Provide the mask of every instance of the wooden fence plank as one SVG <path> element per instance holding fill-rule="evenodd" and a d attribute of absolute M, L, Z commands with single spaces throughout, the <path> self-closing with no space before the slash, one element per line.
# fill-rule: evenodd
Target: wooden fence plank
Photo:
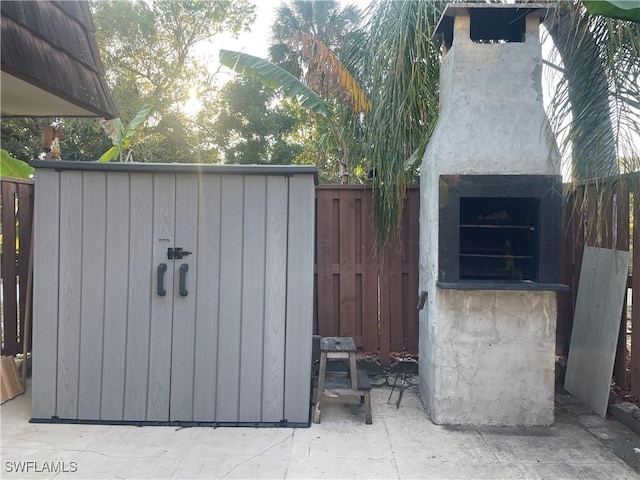
<path fill-rule="evenodd" d="M 362 269 L 363 265 L 362 256 L 362 218 L 362 190 L 355 190 L 354 221 L 354 234 L 355 288 L 355 329 L 354 338 L 357 348 L 362 348 L 363 342 L 363 328 L 362 324 L 363 302 L 363 276 Z"/>
<path fill-rule="evenodd" d="M 633 229 L 633 267 L 632 290 L 632 322 L 631 345 L 631 391 L 633 395 L 640 396 L 640 222 L 636 223 L 636 219 L 640 219 L 640 187 L 636 186 L 633 191 L 633 216 L 634 220 Z"/>
<path fill-rule="evenodd" d="M 347 336 L 354 337 L 356 332 L 355 323 L 355 226 L 354 218 L 355 216 L 355 192 L 351 190 L 341 190 L 339 194 L 340 204 L 339 208 L 340 222 L 340 240 L 339 244 L 340 262 L 340 294 L 339 298 L 340 318 L 340 328 L 339 332 L 340 336 Z"/>
<path fill-rule="evenodd" d="M 607 185 L 603 185 L 598 193 L 598 216 L 596 220 L 597 224 L 599 243 L 600 247 L 610 249 L 615 247 L 614 241 L 616 237 L 616 225 L 614 225 L 614 213 L 613 215 L 616 192 L 615 187 L 611 188 Z"/>
<path fill-rule="evenodd" d="M 567 194 L 563 207 L 562 237 L 561 244 L 561 262 L 562 266 L 560 274 L 560 279 L 561 283 L 571 286 L 573 285 L 573 274 L 575 258 L 575 246 L 576 224 L 578 217 L 575 207 L 576 203 L 576 192 L 573 191 Z M 558 293 L 558 314 L 556 334 L 556 355 L 567 357 L 569 347 L 573 317 L 574 301 L 573 290 L 569 290 L 571 291 Z"/>
<path fill-rule="evenodd" d="M 18 191 L 19 249 L 17 262 L 18 266 L 19 292 L 19 312 L 20 350 L 22 350 L 22 344 L 25 333 L 24 326 L 26 308 L 28 275 L 32 236 L 33 206 L 33 194 L 34 188 L 33 184 L 23 183 L 18 183 Z M 27 348 L 30 350 L 30 344 Z"/>
<path fill-rule="evenodd" d="M 408 196 L 409 192 L 407 190 L 404 202 L 401 233 L 402 237 L 400 238 L 401 244 L 400 266 L 401 272 L 401 295 L 402 315 L 400 319 L 402 323 L 402 335 L 400 349 L 391 349 L 397 352 L 401 352 L 405 350 L 408 342 L 409 316 L 410 310 L 408 297 L 409 291 L 409 267 L 408 263 L 409 251 L 409 215 Z"/>
<path fill-rule="evenodd" d="M 363 192 L 362 201 L 362 213 L 361 234 L 362 242 L 361 246 L 362 272 L 362 329 L 363 343 L 362 347 L 365 352 L 377 352 L 379 348 L 378 329 L 378 262 L 375 250 L 375 240 L 372 225 L 372 197 L 369 189 Z"/>
<path fill-rule="evenodd" d="M 418 342 L 419 334 L 418 329 L 419 323 L 417 306 L 419 294 L 418 295 L 419 283 L 418 269 L 419 259 L 419 221 L 420 199 L 420 188 L 412 188 L 408 190 L 408 233 L 404 240 L 407 244 L 408 248 L 408 255 L 407 259 L 408 267 L 408 276 L 407 291 L 404 297 L 408 321 L 406 333 L 407 341 L 405 346 L 410 353 L 418 352 Z"/>
<path fill-rule="evenodd" d="M 390 247 L 388 261 L 388 275 L 389 289 L 388 293 L 389 311 L 389 322 L 390 352 L 396 352 L 402 351 L 403 347 L 404 328 L 404 315 L 402 275 L 402 251 L 399 243 L 403 239 L 397 239 Z"/>
<path fill-rule="evenodd" d="M 15 204 L 15 196 L 18 186 L 12 182 L 2 182 L 2 218 L 3 234 L 2 271 L 3 287 L 4 343 L 1 354 L 10 356 L 19 353 L 21 350 L 18 339 L 17 277 L 16 266 L 16 227 Z"/>
<path fill-rule="evenodd" d="M 390 277 L 389 273 L 390 267 L 390 256 L 389 245 L 379 250 L 380 254 L 379 261 L 380 261 L 379 272 L 379 289 L 380 293 L 379 302 L 379 357 L 380 363 L 384 366 L 389 365 L 390 360 L 391 340 L 390 336 L 391 304 L 389 297 L 390 293 Z"/>
<path fill-rule="evenodd" d="M 585 245 L 592 246 L 601 246 L 601 236 L 598 235 L 598 224 L 600 204 L 600 196 L 596 185 L 591 184 L 585 187 L 585 206 L 584 219 L 586 227 L 585 241 Z"/>
<path fill-rule="evenodd" d="M 618 182 L 611 191 L 611 212 L 609 218 L 609 230 L 612 232 L 610 241 L 611 247 L 624 251 L 629 251 L 629 194 L 626 186 Z M 622 315 L 620 324 L 614 368 L 614 375 L 617 385 L 623 388 L 628 388 L 627 359 L 628 354 L 627 343 L 627 290 L 625 289 L 623 300 Z"/>
<path fill-rule="evenodd" d="M 563 346 L 561 350 L 563 355 L 567 356 L 569 352 L 569 348 L 573 332 L 572 330 L 576 304 L 579 280 L 581 276 L 582 260 L 586 240 L 587 222 L 587 194 L 585 185 L 580 185 L 574 189 L 571 195 L 571 199 L 565 206 L 565 210 L 569 210 L 571 217 L 570 229 L 566 233 L 565 239 L 569 255 L 566 261 L 571 263 L 567 267 L 569 274 L 567 279 L 567 283 L 570 291 L 566 295 L 568 298 L 568 310 L 569 316 L 562 321 L 562 328 L 565 336 Z"/>
<path fill-rule="evenodd" d="M 333 190 L 317 190 L 317 237 L 316 241 L 317 249 L 316 255 L 317 259 L 317 308 L 318 328 L 317 333 L 322 336 L 337 336 L 339 332 L 337 323 L 338 319 L 334 317 L 333 257 L 332 252 L 333 228 Z"/>
<path fill-rule="evenodd" d="M 576 191 L 576 223 L 575 228 L 576 228 L 574 244 L 574 258 L 573 256 L 574 265 L 572 283 L 570 287 L 573 296 L 572 303 L 575 307 L 578 288 L 578 284 L 581 273 L 581 268 L 584 249 L 586 242 L 586 235 L 585 204 L 586 200 L 585 195 L 585 187 L 583 186 Z"/>

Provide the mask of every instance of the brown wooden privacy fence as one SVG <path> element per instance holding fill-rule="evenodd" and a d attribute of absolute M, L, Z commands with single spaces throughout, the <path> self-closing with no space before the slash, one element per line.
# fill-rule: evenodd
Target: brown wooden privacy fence
<path fill-rule="evenodd" d="M 31 239 L 34 183 L 28 180 L 6 179 L 0 180 L 1 196 L 0 210 L 2 239 L 1 268 L 2 288 L 2 355 L 13 355 L 22 352 L 22 338 L 27 295 L 27 280 L 29 268 L 29 254 L 31 246 Z"/>
<path fill-rule="evenodd" d="M 635 275 L 634 265 L 640 266 L 640 222 L 634 229 L 633 218 L 640 218 L 640 173 L 628 175 L 575 186 L 567 186 L 564 205 L 564 240 L 561 247 L 562 253 L 562 282 L 570 286 L 570 292 L 560 294 L 558 304 L 557 354 L 566 356 L 569 350 L 575 305 L 583 253 L 585 245 L 605 248 L 632 251 L 628 287 L 633 289 L 631 298 L 627 298 L 624 305 L 614 371 L 615 383 L 624 388 L 631 388 L 633 395 L 640 396 L 640 269 Z M 631 303 L 632 307 L 628 310 L 627 303 Z"/>
<path fill-rule="evenodd" d="M 404 217 L 399 238 L 386 248 L 376 252 L 372 218 L 372 189 L 364 186 L 319 186 L 316 190 L 316 262 L 315 269 L 316 291 L 314 310 L 314 332 L 322 336 L 353 336 L 357 346 L 365 352 L 379 352 L 382 364 L 389 364 L 390 353 L 407 351 L 414 354 L 418 352 L 418 320 L 417 301 L 418 279 L 418 249 L 419 187 L 408 187 L 404 208 Z"/>

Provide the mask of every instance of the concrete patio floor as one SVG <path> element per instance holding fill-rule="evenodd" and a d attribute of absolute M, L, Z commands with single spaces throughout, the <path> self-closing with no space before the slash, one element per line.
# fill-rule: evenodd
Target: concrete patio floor
<path fill-rule="evenodd" d="M 361 405 L 336 399 L 323 408 L 322 423 L 305 429 L 134 427 L 128 426 L 29 424 L 31 401 L 29 392 L 2 405 L 1 477 L 6 479 L 53 478 L 426 478 L 434 479 L 483 478 L 531 479 L 536 478 L 615 479 L 640 478 L 637 472 L 618 457 L 606 442 L 614 437 L 623 440 L 622 451 L 640 457 L 640 438 L 614 420 L 604 420 L 590 413 L 566 395 L 556 402 L 556 424 L 547 428 L 466 428 L 436 426 L 428 419 L 414 389 L 406 390 L 399 409 L 385 403 L 391 389 L 384 387 L 372 390 L 373 425 L 365 425 Z M 45 462 L 68 471 L 59 473 L 42 471 L 47 469 Z M 25 471 L 24 462 L 35 462 Z"/>

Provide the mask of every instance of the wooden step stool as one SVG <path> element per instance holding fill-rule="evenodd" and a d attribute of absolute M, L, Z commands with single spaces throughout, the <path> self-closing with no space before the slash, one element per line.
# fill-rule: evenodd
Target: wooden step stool
<path fill-rule="evenodd" d="M 320 423 L 321 403 L 324 395 L 343 396 L 354 396 L 359 397 L 365 408 L 365 418 L 366 424 L 372 424 L 370 393 L 371 387 L 366 370 L 357 370 L 355 342 L 352 337 L 323 337 L 320 342 L 320 362 L 317 391 L 315 396 L 314 423 Z M 327 362 L 335 360 L 347 361 L 349 366 L 347 376 L 333 376 L 327 369 Z"/>

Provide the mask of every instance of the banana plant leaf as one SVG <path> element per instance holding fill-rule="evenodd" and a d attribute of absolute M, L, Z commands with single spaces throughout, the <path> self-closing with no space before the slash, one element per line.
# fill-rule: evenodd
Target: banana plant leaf
<path fill-rule="evenodd" d="M 259 81 L 269 88 L 280 89 L 285 96 L 298 100 L 302 106 L 317 114 L 327 117 L 331 117 L 331 112 L 328 106 L 316 93 L 285 70 L 266 60 L 245 53 L 221 49 L 219 56 L 220 63 L 245 76 Z"/>
<path fill-rule="evenodd" d="M 600 15 L 611 18 L 636 22 L 636 23 L 640 23 L 640 2 L 637 0 L 584 0 L 584 4 L 589 14 L 594 15 Z"/>
<path fill-rule="evenodd" d="M 145 104 L 137 113 L 133 120 L 129 123 L 124 131 L 124 139 L 128 139 L 132 138 L 135 133 L 138 126 L 144 122 L 154 106 L 151 104 Z"/>
<path fill-rule="evenodd" d="M 3 149 L 0 149 L 0 173 L 2 177 L 9 178 L 29 179 L 34 172 L 34 168 L 29 165 L 25 162 L 11 156 L 8 152 Z"/>
<path fill-rule="evenodd" d="M 120 118 L 116 118 L 112 120 L 100 120 L 100 125 L 114 145 L 101 155 L 97 162 L 109 162 L 116 158 L 122 152 L 131 148 L 131 139 L 137 132 L 138 127 L 145 121 L 153 108 L 153 104 L 145 104 L 137 113 L 133 120 L 125 128 Z"/>
<path fill-rule="evenodd" d="M 109 162 L 111 161 L 118 156 L 121 150 L 121 148 L 119 145 L 115 145 L 102 154 L 98 160 L 98 162 Z"/>

